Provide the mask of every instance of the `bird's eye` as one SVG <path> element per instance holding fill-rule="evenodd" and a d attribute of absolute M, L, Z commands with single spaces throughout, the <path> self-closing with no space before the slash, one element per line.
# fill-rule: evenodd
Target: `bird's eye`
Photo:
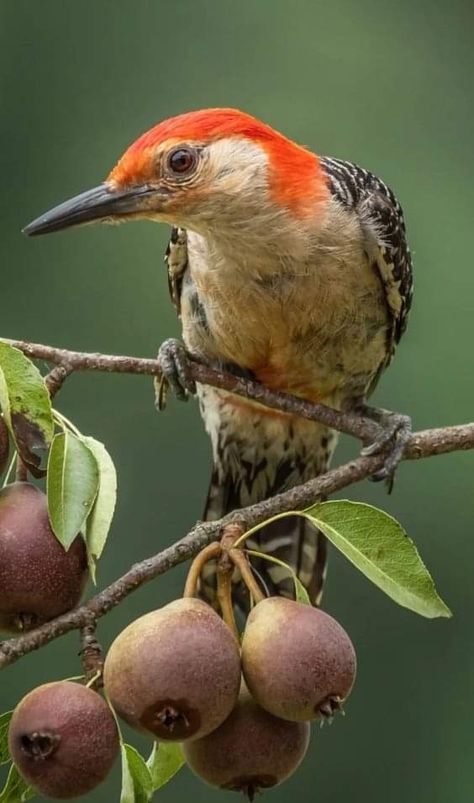
<path fill-rule="evenodd" d="M 168 166 L 171 172 L 178 175 L 184 175 L 192 171 L 196 163 L 196 155 L 192 150 L 185 148 L 180 148 L 171 152 L 168 157 Z"/>

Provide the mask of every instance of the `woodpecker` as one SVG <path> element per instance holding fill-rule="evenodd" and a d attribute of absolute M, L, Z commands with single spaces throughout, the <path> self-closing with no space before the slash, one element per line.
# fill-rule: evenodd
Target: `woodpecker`
<path fill-rule="evenodd" d="M 168 223 L 173 227 L 167 257 L 171 296 L 181 320 L 184 347 L 194 358 L 258 380 L 269 387 L 343 410 L 369 409 L 365 402 L 389 362 L 404 331 L 412 295 L 412 269 L 402 210 L 392 191 L 382 180 L 354 163 L 316 155 L 254 117 L 234 109 L 218 108 L 195 111 L 165 120 L 142 135 L 126 150 L 103 184 L 60 205 L 26 226 L 26 234 L 37 235 L 96 221 L 112 223 L 141 218 Z M 338 435 L 324 425 L 263 407 L 257 403 L 208 386 L 194 386 L 187 375 L 184 348 L 177 340 L 165 342 L 159 354 L 168 380 L 181 397 L 197 391 L 201 413 L 212 444 L 214 466 L 204 517 L 208 521 L 297 485 L 328 470 Z M 316 605 L 319 600 L 325 571 L 326 545 L 320 533 L 299 517 L 274 521 L 254 537 L 258 548 L 281 558 L 295 569 Z M 386 430 L 370 450 L 381 450 L 391 438 L 393 446 L 380 477 L 392 474 L 408 432 L 407 418 L 372 409 Z M 291 594 L 286 570 L 260 559 L 253 566 L 269 593 Z M 203 577 L 203 591 L 211 596 L 212 576 Z"/>

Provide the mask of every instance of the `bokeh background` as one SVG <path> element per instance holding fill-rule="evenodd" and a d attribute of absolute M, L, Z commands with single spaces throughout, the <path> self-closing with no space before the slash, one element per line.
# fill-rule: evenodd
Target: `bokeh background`
<path fill-rule="evenodd" d="M 128 143 L 161 118 L 201 106 L 234 105 L 255 114 L 319 152 L 351 159 L 382 175 L 395 189 L 405 208 L 416 271 L 415 301 L 408 332 L 375 397 L 378 404 L 411 413 L 416 427 L 457 423 L 471 419 L 474 382 L 472 359 L 474 273 L 472 264 L 473 16 L 469 2 L 350 0 L 286 0 L 100 0 L 78 3 L 73 0 L 2 0 L 0 4 L 0 87 L 1 235 L 0 334 L 79 349 L 152 356 L 163 339 L 180 333 L 168 296 L 162 255 L 168 238 L 166 228 L 145 222 L 116 228 L 89 228 L 29 241 L 19 231 L 26 222 L 65 198 L 100 182 Z M 474 714 L 473 571 L 473 454 L 457 454 L 401 466 L 392 498 L 367 481 L 345 495 L 374 503 L 397 515 L 417 544 L 455 616 L 453 620 L 427 621 L 395 606 L 339 556 L 332 554 L 325 606 L 347 627 L 358 649 L 359 678 L 344 719 L 315 734 L 305 765 L 287 784 L 267 794 L 269 800 L 383 803 L 464 803 L 472 799 L 474 784 L 472 722 Z M 196 405 L 171 403 L 164 414 L 155 413 L 150 379 L 84 374 L 70 379 L 58 405 L 81 429 L 106 442 L 119 470 L 120 497 L 110 542 L 100 567 L 99 582 L 102 587 L 137 561 L 182 536 L 201 514 L 211 456 Z M 1 672 L 0 710 L 7 710 L 29 689 L 44 681 L 78 673 L 77 634 L 72 634 Z M 179 595 L 185 570 L 177 570 L 138 591 L 100 623 L 100 636 L 105 646 L 131 619 Z M 163 803 L 226 801 L 231 795 L 205 787 L 186 770 L 159 794 Z M 119 768 L 111 780 L 88 799 L 106 803 L 119 800 Z M 356 444 L 344 440 L 337 455 L 338 462 L 356 453 Z"/>

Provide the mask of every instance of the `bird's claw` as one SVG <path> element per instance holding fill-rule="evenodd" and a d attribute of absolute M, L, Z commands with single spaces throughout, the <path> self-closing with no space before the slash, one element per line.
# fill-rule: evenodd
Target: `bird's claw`
<path fill-rule="evenodd" d="M 171 338 L 163 342 L 159 349 L 158 356 L 162 371 L 161 376 L 155 379 L 155 404 L 159 410 L 163 410 L 166 405 L 168 389 L 172 390 L 178 400 L 187 402 L 188 396 L 196 394 L 196 385 L 190 374 L 188 356 L 184 346 L 179 340 Z"/>
<path fill-rule="evenodd" d="M 393 486 L 395 470 L 403 456 L 406 445 L 410 438 L 412 430 L 411 418 L 406 415 L 364 405 L 362 412 L 381 426 L 381 431 L 374 441 L 361 450 L 362 456 L 370 456 L 386 451 L 388 452 L 383 466 L 369 478 L 373 481 L 386 481 L 390 492 Z"/>

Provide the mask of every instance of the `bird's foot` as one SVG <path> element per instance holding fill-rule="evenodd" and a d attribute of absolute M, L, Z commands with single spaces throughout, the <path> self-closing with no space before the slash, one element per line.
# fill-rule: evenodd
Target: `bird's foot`
<path fill-rule="evenodd" d="M 412 422 L 409 416 L 379 408 L 373 407 L 363 404 L 357 410 L 380 425 L 381 431 L 374 441 L 362 449 L 361 454 L 365 456 L 374 455 L 386 451 L 387 455 L 383 467 L 370 477 L 371 481 L 386 481 L 390 493 L 393 487 L 395 471 L 403 455 L 406 445 L 410 438 L 412 430 Z"/>
<path fill-rule="evenodd" d="M 178 339 L 170 338 L 163 342 L 159 349 L 158 356 L 162 372 L 161 376 L 155 379 L 155 404 L 160 411 L 166 407 L 168 389 L 171 389 L 179 401 L 187 401 L 190 395 L 196 395 L 196 385 L 190 374 L 188 355 L 184 346 Z"/>

